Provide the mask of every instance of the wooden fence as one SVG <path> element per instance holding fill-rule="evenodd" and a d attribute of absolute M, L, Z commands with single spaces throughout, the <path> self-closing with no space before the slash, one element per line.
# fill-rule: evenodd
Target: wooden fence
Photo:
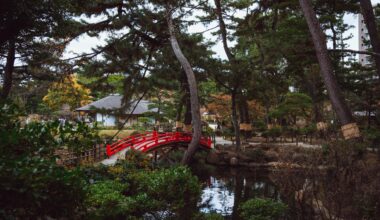
<path fill-rule="evenodd" d="M 73 152 L 71 152 L 66 149 L 61 149 L 56 151 L 55 154 L 57 157 L 58 155 L 57 164 L 61 165 L 70 166 L 81 164 L 92 163 L 98 162 L 106 158 L 106 148 L 105 144 L 96 144 L 93 148 L 83 152 L 78 155 Z"/>

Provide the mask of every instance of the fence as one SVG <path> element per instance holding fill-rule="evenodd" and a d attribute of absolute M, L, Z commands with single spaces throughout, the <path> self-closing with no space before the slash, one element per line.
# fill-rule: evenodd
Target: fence
<path fill-rule="evenodd" d="M 106 158 L 106 146 L 103 144 L 96 144 L 93 148 L 83 152 L 78 155 L 77 155 L 73 152 L 68 151 L 67 149 L 61 149 L 56 151 L 54 154 L 60 158 L 57 160 L 57 164 L 67 166 L 80 164 L 87 163 L 91 163 L 98 162 Z"/>

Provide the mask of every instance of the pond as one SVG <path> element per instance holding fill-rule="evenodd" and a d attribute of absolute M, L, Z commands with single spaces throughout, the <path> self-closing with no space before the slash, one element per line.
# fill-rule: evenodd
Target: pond
<path fill-rule="evenodd" d="M 288 205 L 289 209 L 287 215 L 287 219 L 295 219 L 297 211 L 295 208 L 289 195 L 284 195 L 280 193 L 279 186 L 276 186 L 272 179 L 274 177 L 280 177 L 281 173 L 272 172 L 267 170 L 259 169 L 238 168 L 224 167 L 217 167 L 209 166 L 208 169 L 199 169 L 193 168 L 193 171 L 198 177 L 203 184 L 200 208 L 202 212 L 214 212 L 222 214 L 227 219 L 240 219 L 238 206 L 243 202 L 253 198 L 269 198 L 277 201 L 281 201 Z"/>

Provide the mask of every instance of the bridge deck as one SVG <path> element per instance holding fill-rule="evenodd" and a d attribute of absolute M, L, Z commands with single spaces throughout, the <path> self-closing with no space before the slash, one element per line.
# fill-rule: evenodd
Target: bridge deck
<path fill-rule="evenodd" d="M 125 154 L 126 150 L 133 149 L 138 150 L 143 152 L 147 152 L 161 146 L 163 146 L 175 143 L 190 143 L 192 138 L 191 133 L 175 132 L 169 132 L 161 133 L 155 131 L 146 133 L 134 135 L 118 141 L 110 145 L 107 145 L 106 150 L 107 155 L 109 158 L 101 162 L 104 164 L 114 164 L 119 156 Z M 211 144 L 212 142 L 210 137 L 201 137 L 200 144 L 203 148 L 211 149 Z"/>

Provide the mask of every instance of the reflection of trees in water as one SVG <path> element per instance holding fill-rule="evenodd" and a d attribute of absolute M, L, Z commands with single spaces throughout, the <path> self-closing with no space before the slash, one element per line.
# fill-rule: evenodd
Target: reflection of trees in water
<path fill-rule="evenodd" d="M 303 172 L 285 171 L 280 174 L 276 173 L 271 174 L 270 177 L 280 191 L 283 198 L 290 208 L 290 214 L 295 219 L 378 219 L 380 212 L 380 175 L 375 170 L 353 167 L 356 172 L 349 173 L 342 169 L 331 169 L 326 172 L 322 172 L 316 169 L 304 170 Z"/>
<path fill-rule="evenodd" d="M 348 166 L 344 166 L 345 169 L 338 169 L 327 172 L 322 172 L 317 169 L 297 171 L 291 169 L 272 172 L 264 172 L 259 170 L 219 168 L 208 172 L 202 173 L 202 181 L 206 182 L 210 177 L 215 178 L 211 187 L 218 188 L 217 194 L 209 196 L 218 201 L 220 205 L 218 212 L 228 214 L 233 219 L 238 219 L 238 208 L 241 203 L 253 198 L 270 198 L 276 200 L 280 200 L 288 205 L 287 219 L 335 219 L 339 218 L 344 219 L 377 219 L 364 216 L 380 216 L 380 175 L 379 168 L 373 168 L 352 167 L 353 172 L 346 172 Z M 215 210 L 215 207 L 210 206 L 208 210 Z M 302 194 L 302 199 L 295 197 Z"/>
<path fill-rule="evenodd" d="M 280 200 L 280 195 L 274 184 L 271 182 L 266 173 L 245 169 L 231 169 L 225 168 L 223 169 L 217 169 L 208 173 L 212 181 L 205 180 L 205 173 L 199 174 L 202 182 L 211 182 L 210 186 L 204 188 L 208 191 L 214 189 L 213 192 L 217 192 L 217 195 L 207 195 L 210 197 L 205 200 L 201 206 L 203 210 L 216 211 L 225 215 L 230 215 L 234 219 L 239 219 L 239 214 L 238 209 L 241 203 L 249 199 L 258 197 L 261 198 L 271 198 L 276 200 Z M 216 199 L 223 208 L 218 209 L 211 204 Z M 233 204 L 231 204 L 231 196 L 233 196 Z"/>

